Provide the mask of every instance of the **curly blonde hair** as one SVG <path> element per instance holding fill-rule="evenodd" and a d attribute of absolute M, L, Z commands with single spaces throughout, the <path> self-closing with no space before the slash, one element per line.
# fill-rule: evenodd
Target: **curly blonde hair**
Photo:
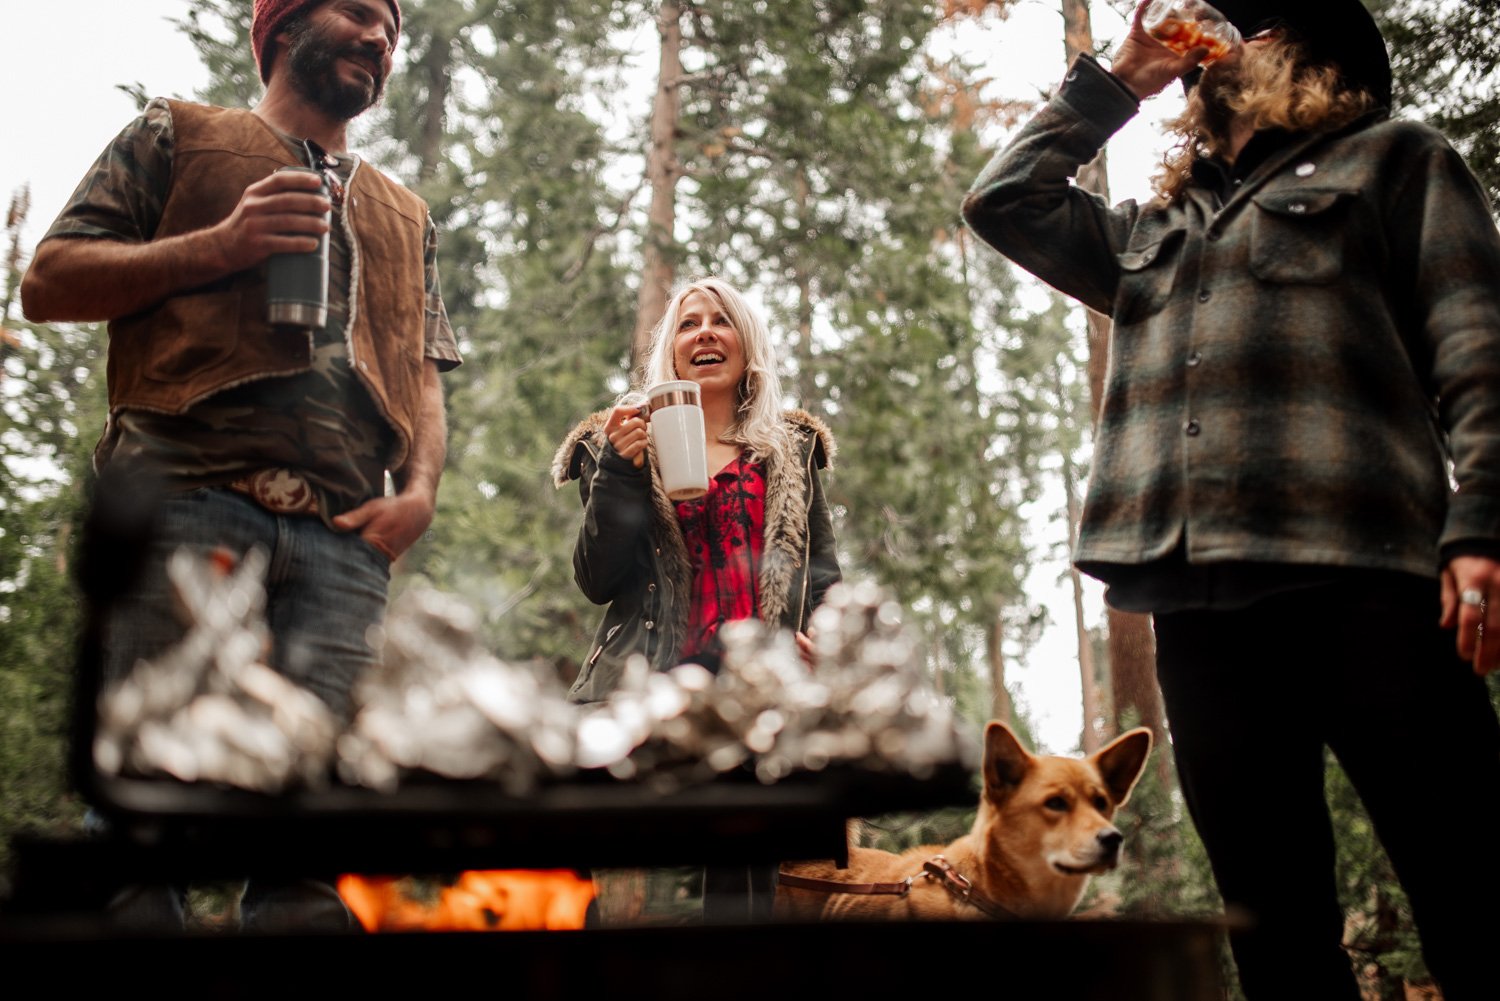
<path fill-rule="evenodd" d="M 1294 132 L 1334 132 L 1376 107 L 1378 102 L 1368 91 L 1351 87 L 1334 66 L 1311 62 L 1295 39 L 1284 34 L 1259 45 L 1245 48 L 1232 76 L 1220 82 L 1207 77 L 1194 87 L 1182 114 L 1167 124 L 1168 133 L 1179 139 L 1163 158 L 1163 171 L 1152 180 L 1155 192 L 1168 202 L 1180 194 L 1190 181 L 1192 164 L 1200 158 L 1221 155 L 1229 146 L 1229 123 L 1240 116 L 1249 120 L 1255 130 L 1278 128 Z"/>
<path fill-rule="evenodd" d="M 784 458 L 790 454 L 790 439 L 782 419 L 783 400 L 770 331 L 760 314 L 739 291 L 722 278 L 707 276 L 691 280 L 677 289 L 668 304 L 662 318 L 653 329 L 650 344 L 641 372 L 641 388 L 660 382 L 683 378 L 676 372 L 673 354 L 674 338 L 683 301 L 694 292 L 703 293 L 717 302 L 739 335 L 746 362 L 746 371 L 739 386 L 736 422 L 720 439 L 747 448 L 753 459 Z"/>

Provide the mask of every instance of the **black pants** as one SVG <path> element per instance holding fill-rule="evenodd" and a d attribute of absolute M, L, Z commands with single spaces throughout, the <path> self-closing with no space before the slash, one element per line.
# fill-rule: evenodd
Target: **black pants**
<path fill-rule="evenodd" d="M 1455 654 L 1453 632 L 1438 630 L 1437 584 L 1413 578 L 1410 587 L 1322 587 L 1273 596 L 1242 610 L 1178 612 L 1156 616 L 1158 666 L 1183 790 L 1227 906 L 1250 917 L 1252 928 L 1230 937 L 1246 995 L 1252 1001 L 1296 995 L 1327 1000 L 1358 997 L 1347 956 L 1340 947 L 1343 919 L 1335 893 L 1333 837 L 1323 789 L 1325 746 L 1333 750 L 1365 804 L 1413 907 L 1426 961 L 1449 1001 L 1500 996 L 1500 975 L 1495 972 L 1492 922 L 1482 916 L 1500 896 L 1500 870 L 1491 858 L 1500 829 L 1500 729 L 1484 685 Z"/>

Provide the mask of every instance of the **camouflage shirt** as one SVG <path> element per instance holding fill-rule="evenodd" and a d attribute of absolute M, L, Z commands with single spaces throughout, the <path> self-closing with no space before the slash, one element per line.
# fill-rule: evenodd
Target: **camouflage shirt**
<path fill-rule="evenodd" d="M 178 416 L 126 410 L 110 428 L 99 452 L 110 460 L 147 464 L 177 490 L 219 485 L 262 469 L 282 467 L 298 471 L 314 486 L 325 521 L 385 492 L 385 474 L 397 437 L 348 363 L 344 329 L 348 317 L 350 257 L 340 204 L 336 200 L 329 243 L 329 306 L 327 326 L 314 332 L 311 369 L 293 376 L 272 376 L 224 390 Z M 174 140 L 170 108 L 158 99 L 114 140 L 89 171 L 44 239 L 78 237 L 143 242 L 152 240 L 170 189 Z M 436 230 L 429 218 L 426 233 L 425 355 L 446 370 L 461 360 L 442 300 L 436 266 Z M 347 186 L 357 158 L 345 154 L 332 169 Z M 304 159 L 300 140 L 278 132 L 299 160 Z"/>

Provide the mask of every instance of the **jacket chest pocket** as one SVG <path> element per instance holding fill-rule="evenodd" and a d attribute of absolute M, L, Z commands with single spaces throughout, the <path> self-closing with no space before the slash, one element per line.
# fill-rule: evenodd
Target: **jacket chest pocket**
<path fill-rule="evenodd" d="M 1254 197 L 1250 237 L 1250 271 L 1256 278 L 1269 282 L 1292 284 L 1327 284 L 1343 274 L 1348 207 L 1354 192 L 1341 190 L 1302 190 L 1266 193 Z"/>
<path fill-rule="evenodd" d="M 1112 317 L 1118 323 L 1133 323 L 1154 315 L 1168 304 L 1175 283 L 1184 229 L 1172 229 L 1151 242 L 1138 247 L 1132 247 L 1117 255 L 1120 277 Z"/>

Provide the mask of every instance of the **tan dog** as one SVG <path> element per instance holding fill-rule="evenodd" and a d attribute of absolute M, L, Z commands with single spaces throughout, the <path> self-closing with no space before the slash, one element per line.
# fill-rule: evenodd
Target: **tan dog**
<path fill-rule="evenodd" d="M 776 917 L 787 920 L 896 919 L 947 919 L 1015 916 L 1033 919 L 1060 919 L 1071 913 L 1083 894 L 1089 876 L 1115 868 L 1123 835 L 1110 823 L 1115 811 L 1127 801 L 1153 745 L 1149 729 L 1133 729 L 1086 759 L 1029 754 L 1006 725 L 991 721 L 986 728 L 983 761 L 984 788 L 972 830 L 949 845 L 916 847 L 901 854 L 850 846 L 849 868 L 840 870 L 830 861 L 785 864 L 776 902 Z M 911 878 L 909 892 L 830 892 L 787 885 L 789 876 L 857 885 L 900 884 Z M 948 864 L 929 863 L 939 856 Z M 965 899 L 964 882 L 972 884 Z"/>

